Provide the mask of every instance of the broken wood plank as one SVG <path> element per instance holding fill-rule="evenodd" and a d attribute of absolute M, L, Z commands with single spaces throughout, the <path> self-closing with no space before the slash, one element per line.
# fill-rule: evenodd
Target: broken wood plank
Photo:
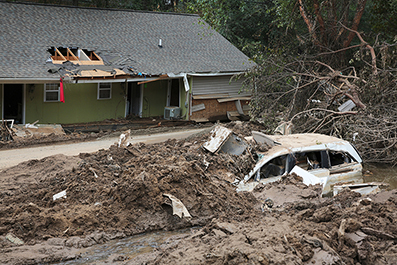
<path fill-rule="evenodd" d="M 396 240 L 397 238 L 397 237 L 387 233 L 377 230 L 367 227 L 363 227 L 362 226 L 361 231 L 369 235 L 372 235 L 382 239 L 389 240 Z"/>
<path fill-rule="evenodd" d="M 203 94 L 201 95 L 192 95 L 193 99 L 214 99 L 225 98 L 229 97 L 229 94 Z"/>
<path fill-rule="evenodd" d="M 203 103 L 201 104 L 197 104 L 199 105 L 192 106 L 192 112 L 201 111 L 199 110 L 204 110 L 205 108 L 205 104 Z"/>
<path fill-rule="evenodd" d="M 162 80 L 168 78 L 168 75 L 164 76 L 165 75 L 161 75 L 163 76 L 155 79 L 139 82 L 137 83 L 138 85 L 143 84 L 144 84 L 148 83 Z"/>
<path fill-rule="evenodd" d="M 245 96 L 243 97 L 236 97 L 226 98 L 218 99 L 219 104 L 220 103 L 232 101 L 239 100 L 251 100 L 251 97 L 249 96 Z"/>

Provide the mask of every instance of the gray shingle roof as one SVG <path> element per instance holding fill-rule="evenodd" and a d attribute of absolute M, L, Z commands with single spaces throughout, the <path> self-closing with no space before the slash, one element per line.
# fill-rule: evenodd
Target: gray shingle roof
<path fill-rule="evenodd" d="M 50 66 L 45 62 L 50 56 L 48 49 L 53 46 L 76 47 L 94 50 L 110 64 L 130 67 L 140 72 L 156 75 L 166 73 L 183 73 L 222 72 L 243 71 L 253 65 L 245 55 L 214 30 L 208 28 L 198 16 L 167 13 L 147 12 L 52 6 L 44 5 L 0 2 L 0 78 L 39 78 L 54 77 L 47 71 L 55 65 Z M 160 38 L 164 47 L 158 47 Z"/>

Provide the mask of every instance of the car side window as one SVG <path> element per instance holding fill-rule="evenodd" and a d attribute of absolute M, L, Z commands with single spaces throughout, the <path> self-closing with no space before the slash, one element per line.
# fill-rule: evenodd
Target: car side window
<path fill-rule="evenodd" d="M 333 151 L 329 151 L 329 155 L 331 164 L 331 166 L 334 166 L 346 163 L 351 163 L 355 161 L 349 156 L 345 153 L 343 152 Z"/>
<path fill-rule="evenodd" d="M 278 176 L 283 175 L 286 169 L 286 163 L 287 155 L 283 155 L 272 159 L 265 165 L 260 169 L 260 178 L 266 178 L 274 176 Z"/>
<path fill-rule="evenodd" d="M 323 168 L 330 168 L 331 163 L 330 162 L 328 153 L 325 149 L 320 151 L 304 152 L 300 152 L 292 154 L 292 155 L 295 160 L 295 164 L 305 170 L 309 170 Z M 288 171 L 292 170 L 292 166 Z"/>

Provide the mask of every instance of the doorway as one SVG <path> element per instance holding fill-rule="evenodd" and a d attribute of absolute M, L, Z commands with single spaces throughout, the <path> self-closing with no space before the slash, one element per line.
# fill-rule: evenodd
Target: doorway
<path fill-rule="evenodd" d="M 23 124 L 24 122 L 24 84 L 3 84 L 3 119 L 14 119 L 14 123 L 19 124 Z"/>
<path fill-rule="evenodd" d="M 167 102 L 167 106 L 172 106 L 179 107 L 180 105 L 180 94 L 179 96 L 180 84 L 179 79 L 172 79 L 168 81 L 168 85 Z"/>
<path fill-rule="evenodd" d="M 130 82 L 128 83 L 127 102 L 127 111 L 126 116 L 130 115 L 138 117 L 141 117 L 142 113 L 141 99 L 142 93 L 141 89 L 141 85 L 139 85 L 135 82 Z"/>

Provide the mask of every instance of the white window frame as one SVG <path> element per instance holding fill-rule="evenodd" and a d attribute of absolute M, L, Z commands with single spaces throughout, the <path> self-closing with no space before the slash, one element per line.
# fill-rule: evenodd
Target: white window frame
<path fill-rule="evenodd" d="M 108 82 L 104 83 L 98 83 L 97 96 L 97 100 L 104 100 L 111 99 L 112 97 L 112 83 Z M 104 90 L 109 90 L 110 94 L 109 92 L 109 97 L 107 98 L 100 98 L 100 92 Z M 105 87 L 100 87 L 103 86 L 104 86 L 105 84 Z"/>
<path fill-rule="evenodd" d="M 60 84 L 58 83 L 48 83 L 44 84 L 44 102 L 60 102 Z M 56 100 L 48 100 L 47 97 L 47 93 L 49 92 L 57 92 L 58 94 L 58 99 Z M 55 89 L 47 90 L 47 89 L 49 86 L 54 87 L 56 86 L 57 89 Z"/>

